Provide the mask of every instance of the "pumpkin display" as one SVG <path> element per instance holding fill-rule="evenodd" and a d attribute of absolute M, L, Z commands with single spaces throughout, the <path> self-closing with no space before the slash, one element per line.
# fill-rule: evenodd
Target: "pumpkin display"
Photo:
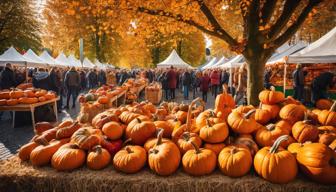
<path fill-rule="evenodd" d="M 142 120 L 139 118 L 135 118 L 134 120 L 129 123 L 127 127 L 125 132 L 126 136 L 126 138 L 130 138 L 132 139 L 132 143 L 138 145 L 143 145 L 146 141 L 148 139 L 154 135 L 156 130 L 156 126 L 155 125 L 152 121 L 146 120 Z"/>
<path fill-rule="evenodd" d="M 105 124 L 104 125 L 102 129 L 102 131 L 108 138 L 112 140 L 116 140 L 121 138 L 124 132 L 124 129 L 119 123 L 112 121 L 110 122 L 109 122 Z"/>
<path fill-rule="evenodd" d="M 283 135 L 289 135 L 290 133 L 287 129 L 283 129 L 281 126 L 277 126 L 277 124 L 270 124 L 265 127 L 258 129 L 258 130 L 255 135 L 255 139 L 259 146 L 263 146 L 261 147 L 268 146 L 272 146 L 275 140 L 279 137 Z"/>
<path fill-rule="evenodd" d="M 142 169 L 146 163 L 147 157 L 147 155 L 145 149 L 140 146 L 135 145 L 133 146 L 127 146 L 125 147 L 115 154 L 113 161 L 114 168 L 119 171 L 126 173 L 135 173 Z"/>
<path fill-rule="evenodd" d="M 280 118 L 281 118 L 290 122 L 295 123 L 295 122 L 303 120 L 305 112 L 304 108 L 302 106 L 294 104 L 289 104 L 283 107 L 282 107 L 279 113 Z"/>
<path fill-rule="evenodd" d="M 217 95 L 215 101 L 214 112 L 217 113 L 215 114 L 220 113 L 220 118 L 225 119 L 227 119 L 228 115 L 230 114 L 232 110 L 236 105 L 236 104 L 233 97 L 229 94 L 227 92 L 227 87 L 224 83 L 223 86 L 223 93 Z"/>
<path fill-rule="evenodd" d="M 158 129 L 157 133 L 157 137 L 156 138 L 152 138 L 148 139 L 144 145 L 145 150 L 148 152 L 151 148 L 155 147 L 155 145 L 159 145 L 163 143 L 164 142 L 172 142 L 171 140 L 164 138 L 163 137 L 164 133 L 164 129 L 160 129 L 162 128 Z"/>
<path fill-rule="evenodd" d="M 34 141 L 40 144 L 45 144 L 53 139 L 56 139 L 56 134 L 58 129 L 57 128 L 53 128 L 45 131 L 40 135 L 35 138 L 34 137 Z"/>
<path fill-rule="evenodd" d="M 31 90 L 27 90 L 23 91 L 24 93 L 24 97 L 28 97 L 33 98 L 31 97 L 36 97 L 35 93 Z"/>
<path fill-rule="evenodd" d="M 30 159 L 30 155 L 32 151 L 33 150 L 38 146 L 40 145 L 35 142 L 30 142 L 26 144 L 21 147 L 18 154 L 19 158 L 23 161 L 26 161 Z"/>
<path fill-rule="evenodd" d="M 30 162 L 35 166 L 42 166 L 48 164 L 50 161 L 55 152 L 63 145 L 67 143 L 70 140 L 68 139 L 63 139 L 61 140 L 54 140 L 50 142 L 45 145 L 40 145 L 33 149 L 30 154 Z"/>
<path fill-rule="evenodd" d="M 135 113 L 127 111 L 124 111 L 124 113 L 123 111 L 119 117 L 122 122 L 122 123 L 127 124 L 129 124 L 131 121 L 140 116 L 140 114 Z"/>
<path fill-rule="evenodd" d="M 326 110 L 330 109 L 333 104 L 333 102 L 328 99 L 319 99 L 315 104 L 316 108 L 322 110 Z"/>
<path fill-rule="evenodd" d="M 41 102 L 43 102 L 47 100 L 44 96 L 40 96 L 42 97 L 38 97 L 38 101 Z"/>
<path fill-rule="evenodd" d="M 48 91 L 43 97 L 47 100 L 55 99 L 56 98 L 56 94 L 54 92 Z"/>
<path fill-rule="evenodd" d="M 280 107 L 278 105 L 274 105 L 262 104 L 261 107 L 262 110 L 266 110 L 267 111 L 271 114 L 271 118 L 274 119 L 278 117 L 280 111 Z"/>
<path fill-rule="evenodd" d="M 229 142 L 230 144 L 228 145 L 240 146 L 238 147 L 243 147 L 249 150 L 252 156 L 254 156 L 259 150 L 259 148 L 255 141 L 253 140 L 252 136 L 248 135 L 241 135 L 232 142 L 234 143 L 230 143 L 230 140 Z"/>
<path fill-rule="evenodd" d="M 241 147 L 233 146 L 229 146 L 224 148 L 223 149 L 219 154 L 218 157 L 218 165 L 220 169 L 223 174 L 232 177 L 240 177 L 246 174 L 250 170 L 252 163 L 252 156 L 249 150 L 245 148 Z"/>
<path fill-rule="evenodd" d="M 7 100 L 6 101 L 6 105 L 10 106 L 17 105 L 19 103 L 18 99 L 9 99 Z"/>
<path fill-rule="evenodd" d="M 69 171 L 78 168 L 84 164 L 86 155 L 85 151 L 79 148 L 76 144 L 68 143 L 59 148 L 53 155 L 51 161 L 51 163 L 52 167 L 59 171 Z"/>
<path fill-rule="evenodd" d="M 104 125 L 105 124 L 112 121 L 117 122 L 119 122 L 119 117 L 111 111 L 112 112 L 108 111 L 106 111 L 98 114 L 93 118 L 91 124 L 92 122 L 93 127 L 98 129 L 102 129 L 102 128 Z"/>
<path fill-rule="evenodd" d="M 157 143 L 153 148 L 149 150 L 148 155 L 148 162 L 150 169 L 159 175 L 161 175 L 165 176 L 174 173 L 179 166 L 181 158 L 181 156 L 179 148 L 172 142 L 164 142 L 160 143 Z"/>
<path fill-rule="evenodd" d="M 259 150 L 256 154 L 254 158 L 254 167 L 256 172 L 264 179 L 273 183 L 287 183 L 295 179 L 298 169 L 296 160 L 294 155 L 288 151 L 281 148 L 280 147 L 281 142 L 288 139 L 288 136 L 284 135 L 279 137 L 274 143 L 271 147 L 265 147 Z"/>
<path fill-rule="evenodd" d="M 250 110 L 248 113 L 244 114 L 245 113 L 232 112 L 228 117 L 228 123 L 234 132 L 241 134 L 248 134 L 253 132 L 258 128 L 258 124 L 251 116 L 254 112 L 254 110 Z"/>
<path fill-rule="evenodd" d="M 329 110 L 323 110 L 319 113 L 318 114 L 318 120 L 320 124 L 328 126 L 332 126 L 336 127 L 336 111 L 335 113 L 336 107 L 336 100 Z"/>
<path fill-rule="evenodd" d="M 65 127 L 59 128 L 56 133 L 56 139 L 69 138 L 79 129 L 81 128 L 81 126 L 78 122 L 77 120 L 76 122 L 75 122 L 69 126 Z"/>
<path fill-rule="evenodd" d="M 4 100 L 12 98 L 10 96 L 10 92 L 8 91 L 3 90 L 1 91 L 0 92 L 0 99 L 4 99 Z"/>
<path fill-rule="evenodd" d="M 163 135 L 163 137 L 167 138 L 171 138 L 172 133 L 174 128 L 172 124 L 166 121 L 154 121 L 154 123 L 157 129 L 162 128 L 164 130 Z"/>
<path fill-rule="evenodd" d="M 24 104 L 31 104 L 38 103 L 39 102 L 38 98 L 35 97 L 31 98 L 26 97 L 22 97 L 18 99 L 19 103 Z"/>
<path fill-rule="evenodd" d="M 255 121 L 263 125 L 267 124 L 272 118 L 272 112 L 271 114 L 268 110 L 262 109 L 262 104 L 261 102 L 258 109 L 256 109 L 256 110 L 253 117 L 254 117 Z"/>
<path fill-rule="evenodd" d="M 336 184 L 336 158 L 335 151 L 331 150 L 328 146 L 320 143 L 308 143 L 303 146 L 297 153 L 297 160 L 300 166 L 300 169 L 313 180 L 320 183 L 329 184 Z"/>
<path fill-rule="evenodd" d="M 36 97 L 40 97 L 46 95 L 47 93 L 47 91 L 43 89 L 40 89 L 36 91 L 35 94 Z"/>
<path fill-rule="evenodd" d="M 275 88 L 272 86 L 270 90 L 264 90 L 259 93 L 259 99 L 263 104 L 267 104 L 271 105 L 279 103 L 283 101 L 284 101 L 285 97 L 283 93 L 279 91 L 275 91 Z"/>
<path fill-rule="evenodd" d="M 308 142 L 302 143 L 294 143 L 290 144 L 287 148 L 288 151 L 295 155 L 298 153 L 298 152 L 305 144 L 310 143 L 311 143 L 309 140 Z"/>
<path fill-rule="evenodd" d="M 310 123 L 311 122 L 307 119 L 307 115 L 305 115 L 305 120 L 303 121 L 299 121 L 294 124 L 292 128 L 292 134 L 293 136 L 298 142 L 303 143 L 307 141 L 316 141 L 318 138 L 319 131 L 317 127 Z"/>
<path fill-rule="evenodd" d="M 228 127 L 225 122 L 223 123 L 211 124 L 211 122 L 209 121 L 207 121 L 207 125 L 200 129 L 200 135 L 199 133 L 200 138 L 206 142 L 211 143 L 217 143 L 224 142 L 224 141 L 227 137 L 229 133 Z"/>
<path fill-rule="evenodd" d="M 24 96 L 24 92 L 21 90 L 15 90 L 15 89 L 9 92 L 9 94 L 10 98 L 13 99 L 18 99 L 23 97 Z"/>
<path fill-rule="evenodd" d="M 90 151 L 87 156 L 87 160 L 86 162 L 88 167 L 91 169 L 95 170 L 99 170 L 104 168 L 109 164 L 111 160 L 111 156 L 109 152 L 105 149 L 103 148 L 99 145 L 95 146 L 90 150 Z"/>
<path fill-rule="evenodd" d="M 182 160 L 183 170 L 187 173 L 194 176 L 198 176 L 205 175 L 210 173 L 215 169 L 216 165 L 216 154 L 212 151 L 208 149 L 199 148 L 197 145 L 192 142 L 191 143 L 194 148 L 195 149 L 189 150 L 183 155 L 183 156 Z"/>
<path fill-rule="evenodd" d="M 34 131 L 37 135 L 41 135 L 43 132 L 53 128 L 54 126 L 49 122 L 39 122 L 35 124 Z"/>
<path fill-rule="evenodd" d="M 100 135 L 93 129 L 89 127 L 84 127 L 79 129 L 75 132 L 73 134 L 71 137 L 71 143 L 77 144 L 80 149 L 89 150 L 94 146 L 100 144 L 101 140 L 101 135 Z"/>
<path fill-rule="evenodd" d="M 202 112 L 201 112 L 197 117 L 195 121 L 197 129 L 201 130 L 200 129 L 207 125 L 207 121 L 211 123 L 221 123 L 226 121 L 222 118 L 217 116 L 215 112 L 212 110 L 206 110 Z"/>
<path fill-rule="evenodd" d="M 109 100 L 110 99 L 106 96 L 100 96 L 97 101 L 101 104 L 108 104 Z"/>
<path fill-rule="evenodd" d="M 204 149 L 208 149 L 213 151 L 216 155 L 217 157 L 218 155 L 225 146 L 225 144 L 223 143 L 219 143 L 213 144 L 209 143 L 205 143 L 203 147 Z"/>

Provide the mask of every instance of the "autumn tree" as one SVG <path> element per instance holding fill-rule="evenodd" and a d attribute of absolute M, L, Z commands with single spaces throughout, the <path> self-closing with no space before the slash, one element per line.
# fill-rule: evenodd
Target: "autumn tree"
<path fill-rule="evenodd" d="M 143 1 L 139 0 L 126 0 L 124 9 L 130 10 L 134 16 L 142 13 L 151 16 L 168 18 L 194 27 L 199 30 L 209 35 L 214 36 L 227 42 L 231 48 L 235 52 L 243 54 L 246 60 L 248 68 L 248 83 L 247 88 L 248 104 L 258 105 L 258 94 L 263 88 L 263 74 L 265 63 L 276 49 L 287 41 L 296 33 L 313 9 L 317 7 L 323 0 L 239 0 L 235 1 L 231 0 L 224 1 L 220 0 L 164 0 L 160 1 L 152 0 Z M 237 23 L 242 23 L 242 27 L 240 35 L 234 36 L 230 33 L 236 22 L 232 22 L 229 27 L 224 27 L 226 22 L 221 15 L 223 9 L 229 9 L 240 14 L 240 19 Z"/>
<path fill-rule="evenodd" d="M 1 0 L 0 7 L 0 52 L 2 52 L 9 47 L 12 46 L 22 50 L 27 50 L 31 48 L 36 51 L 40 49 L 41 45 L 40 32 L 40 26 L 37 20 L 37 15 L 34 8 L 34 0 Z"/>

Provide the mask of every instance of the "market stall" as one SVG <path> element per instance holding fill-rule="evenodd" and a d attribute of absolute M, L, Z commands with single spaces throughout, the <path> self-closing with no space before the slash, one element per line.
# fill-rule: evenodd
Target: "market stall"
<path fill-rule="evenodd" d="M 214 58 L 213 58 L 205 65 L 201 67 L 201 70 L 204 70 L 211 66 L 215 64 L 218 60 L 215 56 Z"/>
<path fill-rule="evenodd" d="M 180 57 L 174 49 L 169 56 L 163 61 L 161 63 L 157 64 L 157 68 L 170 68 L 168 67 L 173 66 L 175 68 L 182 68 L 191 69 L 192 67 L 180 58 Z"/>

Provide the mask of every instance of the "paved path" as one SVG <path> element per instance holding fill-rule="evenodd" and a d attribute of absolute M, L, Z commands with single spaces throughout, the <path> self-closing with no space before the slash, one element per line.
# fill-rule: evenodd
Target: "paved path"
<path fill-rule="evenodd" d="M 0 159 L 6 159 L 12 156 L 17 153 L 17 151 L 20 147 L 28 142 L 34 136 L 34 132 L 31 124 L 23 126 L 12 128 L 11 123 L 10 112 L 5 112 L 2 117 L 0 121 Z M 76 109 L 64 110 L 59 115 L 59 121 L 69 118 L 76 118 L 79 111 L 79 106 L 77 103 Z M 186 103 L 190 103 L 192 99 L 184 100 L 180 90 L 176 92 L 176 97 L 175 101 L 180 103 L 182 102 Z M 212 108 L 214 105 L 214 97 L 211 96 L 211 93 L 208 93 L 208 102 L 205 108 Z M 199 92 L 198 96 L 201 96 Z"/>

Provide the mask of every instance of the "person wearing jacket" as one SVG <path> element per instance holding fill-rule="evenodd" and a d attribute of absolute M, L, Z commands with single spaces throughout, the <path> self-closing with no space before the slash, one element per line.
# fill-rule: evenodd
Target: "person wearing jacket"
<path fill-rule="evenodd" d="M 296 69 L 293 73 L 293 81 L 294 95 L 293 97 L 297 100 L 298 100 L 303 103 L 304 101 L 304 84 L 305 74 L 302 68 L 302 66 L 301 64 L 297 64 Z"/>
<path fill-rule="evenodd" d="M 187 70 L 186 69 L 184 73 L 182 73 L 182 82 L 184 95 L 184 99 L 187 100 L 189 99 L 189 91 L 191 83 L 191 75 L 189 71 Z"/>
<path fill-rule="evenodd" d="M 158 79 L 159 83 L 160 81 L 162 85 L 162 89 L 164 90 L 165 94 L 165 100 L 169 100 L 169 85 L 168 81 L 167 72 L 163 72 L 159 75 Z"/>
<path fill-rule="evenodd" d="M 210 85 L 211 80 L 207 73 L 208 72 L 203 72 L 203 74 L 201 78 L 200 79 L 200 90 L 202 93 L 202 98 L 206 103 L 207 101 L 207 94 L 209 87 L 209 83 Z"/>
<path fill-rule="evenodd" d="M 327 94 L 327 90 L 328 88 L 332 88 L 336 86 L 336 75 L 330 72 L 323 72 L 325 73 L 321 73 L 320 75 L 313 79 L 311 86 L 312 92 L 312 101 L 314 104 L 320 99 L 326 99 L 328 98 Z"/>
<path fill-rule="evenodd" d="M 210 75 L 211 83 L 212 94 L 215 98 L 217 95 L 218 88 L 220 81 L 220 75 L 217 70 L 213 70 L 215 71 L 212 71 Z"/>
<path fill-rule="evenodd" d="M 85 71 L 82 70 L 80 73 L 81 84 L 80 88 L 81 86 L 81 90 L 85 90 L 86 88 L 86 76 Z"/>
<path fill-rule="evenodd" d="M 12 65 L 9 63 L 8 62 L 5 66 L 5 67 L 0 73 L 0 89 L 8 89 L 16 86 L 15 75 L 12 69 Z"/>
<path fill-rule="evenodd" d="M 225 70 L 223 70 L 221 76 L 221 82 L 222 86 L 223 84 L 228 85 L 229 81 L 230 74 Z"/>
<path fill-rule="evenodd" d="M 101 69 L 98 75 L 98 80 L 99 86 L 105 85 L 106 83 L 106 75 L 104 71 L 102 70 Z"/>
<path fill-rule="evenodd" d="M 120 73 L 120 75 L 118 85 L 121 86 L 129 77 L 128 73 L 124 70 Z"/>
<path fill-rule="evenodd" d="M 239 68 L 238 72 L 237 87 L 236 94 L 234 98 L 236 103 L 242 105 L 246 104 L 246 99 L 247 81 L 247 74 L 246 63 Z"/>
<path fill-rule="evenodd" d="M 170 90 L 170 99 L 175 99 L 175 90 L 177 86 L 177 79 L 178 77 L 176 72 L 173 66 L 171 66 L 170 69 L 167 74 L 168 82 L 168 86 Z"/>
<path fill-rule="evenodd" d="M 67 88 L 68 91 L 67 96 L 67 103 L 66 108 L 69 109 L 69 104 L 70 96 L 72 96 L 72 108 L 75 108 L 76 99 L 77 97 L 80 84 L 80 76 L 78 72 L 76 71 L 75 67 L 73 67 L 66 73 L 64 83 Z"/>
<path fill-rule="evenodd" d="M 196 93 L 197 89 L 198 88 L 200 83 L 200 78 L 199 80 L 197 73 L 199 72 L 194 71 L 193 73 L 192 71 L 191 78 L 191 84 L 193 95 L 193 99 L 197 98 L 196 97 Z"/>

